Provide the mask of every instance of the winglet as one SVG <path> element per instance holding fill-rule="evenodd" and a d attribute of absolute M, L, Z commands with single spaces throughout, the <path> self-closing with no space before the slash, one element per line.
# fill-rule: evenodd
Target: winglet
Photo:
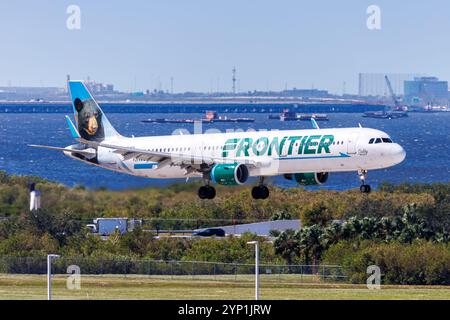
<path fill-rule="evenodd" d="M 69 116 L 66 115 L 65 117 L 69 128 L 71 132 L 72 136 L 74 139 L 78 139 L 81 138 L 81 137 L 78 131 L 71 120 Z"/>
<path fill-rule="evenodd" d="M 313 118 L 311 118 L 311 120 L 313 128 L 318 129 L 320 129 L 315 119 Z"/>

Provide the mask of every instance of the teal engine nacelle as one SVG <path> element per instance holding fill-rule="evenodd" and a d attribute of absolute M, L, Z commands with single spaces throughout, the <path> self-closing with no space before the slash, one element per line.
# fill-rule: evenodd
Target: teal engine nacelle
<path fill-rule="evenodd" d="M 236 164 L 217 164 L 213 166 L 210 172 L 210 180 L 217 184 L 226 185 L 238 185 L 242 184 L 246 182 L 249 176 L 249 172 L 247 167 L 243 164 L 239 164 L 235 163 Z"/>
<path fill-rule="evenodd" d="M 312 173 L 305 173 L 285 174 L 284 176 L 286 179 L 294 181 L 302 185 L 320 185 L 324 183 L 328 180 L 328 176 L 329 176 L 328 172 L 314 172 Z"/>

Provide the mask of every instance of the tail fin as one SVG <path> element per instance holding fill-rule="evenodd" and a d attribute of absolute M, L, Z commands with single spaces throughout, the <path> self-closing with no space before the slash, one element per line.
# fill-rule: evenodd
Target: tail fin
<path fill-rule="evenodd" d="M 83 138 L 89 141 L 102 141 L 106 138 L 120 136 L 108 120 L 107 118 L 82 81 L 69 81 L 68 83 L 74 112 L 74 116 L 76 121 L 79 135 Z"/>

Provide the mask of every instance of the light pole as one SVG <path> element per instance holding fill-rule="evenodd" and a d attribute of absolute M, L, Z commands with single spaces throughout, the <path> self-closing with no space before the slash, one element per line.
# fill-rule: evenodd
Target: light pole
<path fill-rule="evenodd" d="M 246 243 L 249 244 L 255 245 L 255 300 L 259 300 L 259 241 L 251 241 L 249 242 Z"/>
<path fill-rule="evenodd" d="M 51 300 L 51 275 L 52 275 L 51 271 L 51 267 L 52 259 L 55 259 L 60 257 L 59 255 L 55 254 L 51 254 L 47 255 L 47 299 L 50 300 Z"/>

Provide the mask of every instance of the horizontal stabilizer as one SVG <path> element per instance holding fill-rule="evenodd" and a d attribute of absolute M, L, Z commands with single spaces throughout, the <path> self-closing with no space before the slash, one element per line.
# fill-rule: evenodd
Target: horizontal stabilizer
<path fill-rule="evenodd" d="M 76 139 L 81 138 L 81 137 L 78 131 L 75 126 L 71 120 L 69 116 L 66 115 L 65 117 L 69 128 L 71 132 L 73 138 Z"/>
<path fill-rule="evenodd" d="M 27 145 L 30 147 L 38 148 L 42 148 L 52 150 L 67 152 L 74 153 L 82 154 L 88 156 L 95 156 L 96 154 L 95 150 L 93 149 L 87 149 L 81 150 L 66 148 L 49 146 L 39 145 Z"/>

